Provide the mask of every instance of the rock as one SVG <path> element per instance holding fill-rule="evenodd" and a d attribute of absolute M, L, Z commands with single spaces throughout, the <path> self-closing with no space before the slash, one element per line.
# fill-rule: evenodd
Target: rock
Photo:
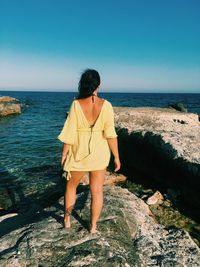
<path fill-rule="evenodd" d="M 147 266 L 199 266 L 200 258 L 200 249 L 192 240 L 187 232 L 175 229 L 167 229 L 156 223 L 154 219 L 149 215 L 150 212 L 148 206 L 140 199 L 126 189 L 116 186 L 104 186 L 104 204 L 100 219 L 97 224 L 99 232 L 95 234 L 89 234 L 88 229 L 88 222 L 90 218 L 90 206 L 91 196 L 88 186 L 83 186 L 84 190 L 80 191 L 77 195 L 77 199 L 76 204 L 72 213 L 72 228 L 69 230 L 63 228 L 63 214 L 64 196 L 61 197 L 45 207 L 40 206 L 39 203 L 31 206 L 25 213 L 19 213 L 17 216 L 6 219 L 1 223 L 0 266 L 23 266 L 46 266 L 50 267 L 59 266 L 132 266 L 136 267 Z"/>
<path fill-rule="evenodd" d="M 171 207 L 172 206 L 172 202 L 168 199 L 164 200 L 164 203 L 163 203 L 165 207 Z"/>
<path fill-rule="evenodd" d="M 1 96 L 0 99 L 0 117 L 8 116 L 8 115 L 21 113 L 21 104 L 19 104 L 17 99 L 7 96 Z"/>
<path fill-rule="evenodd" d="M 187 110 L 182 103 L 176 103 L 174 104 L 170 104 L 168 105 L 169 109 L 170 107 L 182 112 L 187 112 Z"/>
<path fill-rule="evenodd" d="M 190 113 L 184 113 L 168 108 L 162 108 L 142 107 L 138 108 L 124 107 L 114 107 L 116 131 L 118 135 L 121 164 L 121 172 L 132 177 L 135 172 L 139 172 L 144 177 L 148 177 L 148 181 L 152 180 L 152 184 L 176 190 L 180 190 L 182 200 L 196 208 L 200 207 L 200 196 L 199 192 L 200 184 L 200 129 L 199 125 L 198 114 Z"/>
<path fill-rule="evenodd" d="M 149 205 L 153 205 L 158 204 L 158 205 L 163 203 L 164 199 L 164 198 L 160 192 L 158 191 L 156 191 L 152 196 L 148 198 L 146 203 Z"/>
<path fill-rule="evenodd" d="M 19 101 L 17 99 L 9 96 L 0 96 L 0 102 L 2 103 L 3 102 L 8 103 L 6 102 L 10 102 Z"/>
<path fill-rule="evenodd" d="M 152 194 L 153 192 L 153 190 L 151 189 L 144 189 L 143 192 L 148 194 Z"/>

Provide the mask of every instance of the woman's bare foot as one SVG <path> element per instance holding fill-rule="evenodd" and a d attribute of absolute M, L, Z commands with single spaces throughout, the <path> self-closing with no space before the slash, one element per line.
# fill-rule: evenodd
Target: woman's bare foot
<path fill-rule="evenodd" d="M 70 228 L 71 226 L 70 219 L 70 215 L 71 213 L 67 211 L 65 211 L 64 220 L 64 228 Z"/>
<path fill-rule="evenodd" d="M 96 225 L 97 224 L 93 225 L 90 224 L 90 233 L 96 233 L 97 232 Z"/>

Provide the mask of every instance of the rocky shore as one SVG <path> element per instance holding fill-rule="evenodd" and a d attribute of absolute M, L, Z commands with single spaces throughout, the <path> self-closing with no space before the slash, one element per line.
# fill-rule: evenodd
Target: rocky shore
<path fill-rule="evenodd" d="M 18 114 L 21 113 L 21 105 L 17 99 L 7 96 L 0 96 L 0 117 L 3 117 L 14 114 Z"/>
<path fill-rule="evenodd" d="M 142 196 L 146 203 L 135 194 L 115 184 L 126 180 L 141 183 L 164 189 L 169 195 L 174 193 L 181 196 L 181 201 L 196 208 L 200 201 L 198 193 L 199 183 L 200 167 L 200 132 L 198 115 L 191 113 L 177 111 L 169 108 L 140 108 L 114 107 L 115 115 L 116 129 L 118 136 L 120 155 L 122 166 L 119 175 L 107 171 L 104 186 L 104 205 L 98 225 L 99 232 L 95 234 L 89 234 L 88 227 L 90 216 L 90 203 L 91 197 L 88 184 L 88 173 L 83 179 L 77 190 L 77 202 L 72 214 L 72 227 L 69 231 L 63 228 L 63 218 L 65 178 L 60 174 L 58 166 L 43 166 L 24 170 L 32 178 L 26 181 L 1 179 L 0 200 L 0 234 L 1 238 L 0 247 L 0 266 L 12 267 L 17 266 L 60 266 L 132 266 L 136 267 L 157 266 L 189 266 L 193 267 L 200 266 L 200 250 L 187 231 L 159 224 L 148 205 L 163 203 L 168 206 L 168 201 L 158 192 L 153 196 L 149 198 Z M 150 190 L 145 196 L 151 196 L 154 190 Z"/>
<path fill-rule="evenodd" d="M 26 210 L 20 211 L 16 214 L 12 214 L 1 222 L 0 264 L 2 267 L 25 266 L 90 266 L 132 266 L 136 267 L 147 266 L 189 266 L 194 267 L 199 266 L 200 258 L 200 250 L 190 237 L 188 233 L 182 230 L 172 229 L 168 229 L 157 223 L 153 217 L 147 205 L 141 200 L 127 190 L 118 186 L 104 185 L 104 206 L 102 212 L 101 218 L 98 223 L 99 232 L 95 234 L 89 234 L 88 229 L 88 223 L 90 216 L 90 203 L 91 197 L 89 191 L 89 187 L 79 185 L 78 189 L 76 205 L 72 214 L 72 226 L 70 230 L 64 229 L 62 224 L 63 216 L 63 196 L 55 198 L 51 205 L 35 202 Z"/>
<path fill-rule="evenodd" d="M 197 114 L 182 112 L 169 108 L 156 108 L 148 107 L 140 108 L 114 107 L 115 115 L 116 127 L 119 138 L 119 146 L 122 164 L 122 172 L 127 174 L 129 179 L 134 180 L 134 175 L 136 172 L 141 174 L 144 178 L 142 182 L 156 185 L 166 189 L 170 188 L 177 190 L 185 203 L 190 205 L 195 208 L 200 207 L 200 197 L 199 193 L 200 183 L 200 122 Z"/>

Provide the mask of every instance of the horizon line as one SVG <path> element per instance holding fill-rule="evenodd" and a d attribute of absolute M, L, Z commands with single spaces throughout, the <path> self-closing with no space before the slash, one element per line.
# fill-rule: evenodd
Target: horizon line
<path fill-rule="evenodd" d="M 134 94 L 145 93 L 164 94 L 177 94 L 175 93 L 182 94 L 200 94 L 200 89 L 198 93 L 198 91 L 193 91 L 191 92 L 187 91 L 183 92 L 177 91 L 171 92 L 173 91 L 160 91 L 162 92 L 154 91 L 137 91 L 133 92 L 129 91 L 124 91 L 125 90 L 121 91 L 104 91 L 98 92 L 99 94 L 104 93 L 122 93 L 120 94 L 127 93 L 132 93 Z M 31 89 L 27 90 L 19 89 L 21 90 L 15 89 L 1 89 L 0 87 L 0 91 L 3 92 L 24 92 L 39 93 L 37 92 L 46 93 L 78 93 L 78 91 L 67 91 L 60 89 L 51 89 L 53 90 L 45 89 L 41 89 L 35 90 Z"/>

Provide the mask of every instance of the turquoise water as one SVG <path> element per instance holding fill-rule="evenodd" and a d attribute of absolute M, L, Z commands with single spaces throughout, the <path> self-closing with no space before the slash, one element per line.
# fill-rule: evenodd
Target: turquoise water
<path fill-rule="evenodd" d="M 69 93 L 43 92 L 5 92 L 1 91 L 0 95 L 8 95 L 16 98 L 25 104 L 21 115 L 14 115 L 0 119 L 0 138 L 1 142 L 0 151 L 0 178 L 5 179 L 12 179 L 32 181 L 40 179 L 48 179 L 49 173 L 57 173 L 60 169 L 60 156 L 62 144 L 57 138 L 62 128 L 65 119 L 65 115 L 73 98 L 77 94 L 74 92 Z M 180 94 L 128 93 L 99 93 L 99 96 L 107 99 L 115 106 L 128 106 L 132 107 L 143 106 L 154 106 L 163 107 L 168 105 L 169 103 L 182 102 L 189 112 L 200 113 L 200 94 Z"/>

